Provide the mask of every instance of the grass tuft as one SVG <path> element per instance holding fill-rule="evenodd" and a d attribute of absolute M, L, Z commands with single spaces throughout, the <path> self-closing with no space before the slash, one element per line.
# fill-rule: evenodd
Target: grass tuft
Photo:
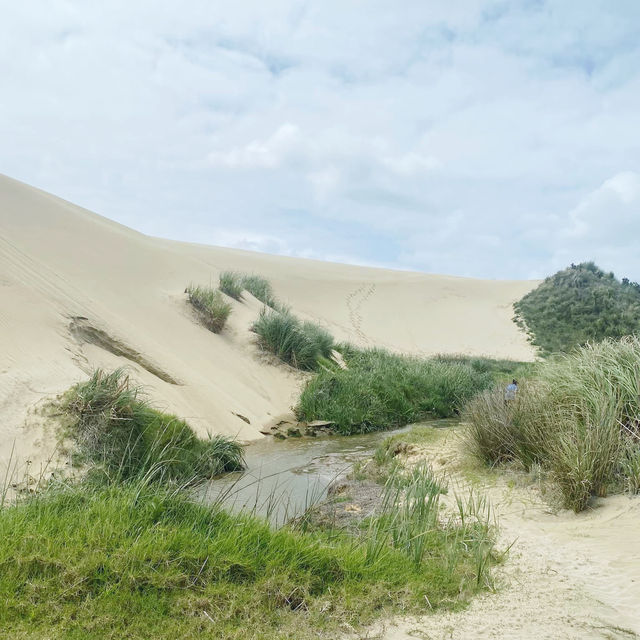
<path fill-rule="evenodd" d="M 242 286 L 257 299 L 267 306 L 278 311 L 285 312 L 287 308 L 276 299 L 271 283 L 265 278 L 261 276 L 253 274 L 244 274 L 242 277 Z"/>
<path fill-rule="evenodd" d="M 232 271 L 223 271 L 219 277 L 219 289 L 224 293 L 237 300 L 240 300 L 243 289 L 243 277 L 240 273 Z"/>
<path fill-rule="evenodd" d="M 330 357 L 334 342 L 332 336 L 324 329 L 310 322 L 303 322 L 291 314 L 272 310 L 268 311 L 263 310 L 251 329 L 258 335 L 259 344 L 266 350 L 274 354 L 286 363 L 303 370 L 315 370 L 322 360 Z"/>
<path fill-rule="evenodd" d="M 505 402 L 503 388 L 489 390 L 470 401 L 465 411 L 465 419 L 469 422 L 470 446 L 476 455 L 491 465 L 517 460 L 528 470 L 534 463 L 547 469 L 558 484 L 566 506 L 577 511 L 584 509 L 592 496 L 604 496 L 610 491 L 625 487 L 637 492 L 640 449 L 640 339 L 630 337 L 618 341 L 608 340 L 579 348 L 569 355 L 555 357 L 538 365 L 530 379 L 522 382 L 516 400 Z"/>
<path fill-rule="evenodd" d="M 197 286 L 190 284 L 187 288 L 188 299 L 191 304 L 197 311 L 204 325 L 210 330 L 215 333 L 219 333 L 224 327 L 232 309 L 231 305 L 225 301 L 220 291 L 207 287 Z"/>
<path fill-rule="evenodd" d="M 199 439 L 187 423 L 176 416 L 161 412 L 151 407 L 143 398 L 139 388 L 131 384 L 129 376 L 120 368 L 110 374 L 97 369 L 88 381 L 77 385 L 66 395 L 65 406 L 73 420 L 69 431 L 78 446 L 82 457 L 95 466 L 93 474 L 105 477 L 113 481 L 145 476 L 156 480 L 175 481 L 188 484 L 201 481 L 224 472 L 237 470 L 243 468 L 243 451 L 240 444 L 223 436 L 212 436 L 205 440 Z"/>

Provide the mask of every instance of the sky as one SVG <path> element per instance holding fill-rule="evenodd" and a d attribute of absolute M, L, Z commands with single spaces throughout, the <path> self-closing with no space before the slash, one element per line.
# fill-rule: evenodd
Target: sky
<path fill-rule="evenodd" d="M 400 0 L 244 1 L 58 0 L 0 1 L 0 172 L 38 187 L 143 232 L 163 237 L 315 259 L 482 278 L 542 278 L 573 262 L 591 260 L 620 276 L 640 281 L 640 2 L 636 0 Z"/>

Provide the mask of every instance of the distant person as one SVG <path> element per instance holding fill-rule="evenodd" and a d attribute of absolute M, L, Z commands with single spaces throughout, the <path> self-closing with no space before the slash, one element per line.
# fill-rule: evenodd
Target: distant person
<path fill-rule="evenodd" d="M 515 400 L 516 394 L 518 390 L 518 384 L 516 379 L 513 379 L 511 383 L 506 387 L 505 394 L 505 401 Z"/>

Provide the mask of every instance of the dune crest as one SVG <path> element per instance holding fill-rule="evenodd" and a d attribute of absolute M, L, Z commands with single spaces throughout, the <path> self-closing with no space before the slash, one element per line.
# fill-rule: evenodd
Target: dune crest
<path fill-rule="evenodd" d="M 187 419 L 199 433 L 218 432 L 246 439 L 260 438 L 260 427 L 295 403 L 304 376 L 261 355 L 249 330 L 262 305 L 246 292 L 242 302 L 229 299 L 234 308 L 225 331 L 218 336 L 199 325 L 185 299 L 184 288 L 188 283 L 215 284 L 221 270 L 233 269 L 260 274 L 271 280 L 277 296 L 302 317 L 318 321 L 340 340 L 422 355 L 444 352 L 462 353 L 531 360 L 535 353 L 511 319 L 513 303 L 538 283 L 531 281 L 488 281 L 350 266 L 157 239 L 144 235 L 25 184 L 0 175 L 0 415 L 0 460 L 6 460 L 15 442 L 15 457 L 41 460 L 50 452 L 51 436 L 35 425 L 38 404 L 83 379 L 94 367 L 129 367 L 137 381 L 145 386 L 154 404 Z"/>

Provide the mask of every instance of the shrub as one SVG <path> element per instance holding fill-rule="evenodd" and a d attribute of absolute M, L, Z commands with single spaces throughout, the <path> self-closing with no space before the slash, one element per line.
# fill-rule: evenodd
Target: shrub
<path fill-rule="evenodd" d="M 531 379 L 522 384 L 516 400 L 505 403 L 502 388 L 486 392 L 470 401 L 465 410 L 465 418 L 469 423 L 470 445 L 476 454 L 491 465 L 516 460 L 528 468 L 535 463 L 547 468 L 560 488 L 566 506 L 578 511 L 584 508 L 592 495 L 604 496 L 613 486 L 635 487 L 636 456 L 640 449 L 640 339 L 625 338 L 618 341 L 608 340 L 579 348 L 569 355 L 555 357 L 540 364 Z"/>
<path fill-rule="evenodd" d="M 259 344 L 265 349 L 274 354 L 285 362 L 297 368 L 305 370 L 315 370 L 322 359 L 330 357 L 334 341 L 331 335 L 324 329 L 310 322 L 302 322 L 290 313 L 283 313 L 272 310 L 268 311 L 263 310 L 251 329 L 258 335 Z"/>
<path fill-rule="evenodd" d="M 570 266 L 548 278 L 514 305 L 517 322 L 529 331 L 533 344 L 540 346 L 545 354 L 569 350 L 576 346 L 585 344 L 589 341 L 598 341 L 608 337 L 616 338 L 640 332 L 640 285 L 630 282 L 625 277 L 620 283 L 612 273 L 606 273 L 591 262 Z"/>
<path fill-rule="evenodd" d="M 275 297 L 271 283 L 265 278 L 254 274 L 250 275 L 246 274 L 242 276 L 242 286 L 257 299 L 266 305 L 274 309 L 279 309 L 279 304 Z"/>
<path fill-rule="evenodd" d="M 214 436 L 204 440 L 198 439 L 187 423 L 175 416 L 163 413 L 149 406 L 143 398 L 139 388 L 133 386 L 123 369 L 108 373 L 98 369 L 88 381 L 77 385 L 67 394 L 65 405 L 73 420 L 71 434 L 85 459 L 97 466 L 93 471 L 112 479 L 124 479 L 146 475 L 154 479 L 190 483 L 197 482 L 225 472 L 243 468 L 243 453 L 241 445 L 223 436 Z"/>
<path fill-rule="evenodd" d="M 325 367 L 305 385 L 296 409 L 297 417 L 302 420 L 326 420 L 334 422 L 338 431 L 344 434 L 360 433 L 391 428 L 418 421 L 427 417 L 453 417 L 468 399 L 492 383 L 491 374 L 475 371 L 469 364 L 421 359 L 393 354 L 381 349 L 361 350 L 348 346 L 343 352 L 348 369 Z"/>
<path fill-rule="evenodd" d="M 230 304 L 226 302 L 220 292 L 209 287 L 205 287 L 189 285 L 186 290 L 189 302 L 197 311 L 204 325 L 209 329 L 215 333 L 222 331 L 231 312 L 232 308 Z"/>
<path fill-rule="evenodd" d="M 242 274 L 232 271 L 223 271 L 219 277 L 219 289 L 224 293 L 237 300 L 240 300 L 243 288 L 243 278 Z"/>

